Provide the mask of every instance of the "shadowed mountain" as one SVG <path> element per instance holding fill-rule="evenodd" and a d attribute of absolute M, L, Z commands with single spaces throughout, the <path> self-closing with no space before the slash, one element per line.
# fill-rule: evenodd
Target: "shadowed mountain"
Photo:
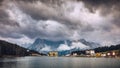
<path fill-rule="evenodd" d="M 31 50 L 29 50 L 25 48 L 19 46 L 19 45 L 11 43 L 1 40 L 0 41 L 0 55 L 1 57 L 14 56 L 28 56 L 32 54 L 33 53 L 40 54 L 38 52 Z"/>

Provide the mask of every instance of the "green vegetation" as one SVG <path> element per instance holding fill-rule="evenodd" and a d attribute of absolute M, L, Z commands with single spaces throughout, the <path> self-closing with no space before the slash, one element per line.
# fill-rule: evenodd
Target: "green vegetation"
<path fill-rule="evenodd" d="M 96 53 L 97 52 L 104 52 L 114 50 L 120 50 L 120 44 L 116 45 L 113 45 L 109 47 L 110 46 L 100 47 L 94 49 Z"/>
<path fill-rule="evenodd" d="M 25 48 L 19 46 L 15 44 L 10 43 L 2 40 L 0 40 L 0 57 L 14 56 L 28 56 L 32 54 L 33 53 L 34 53 L 41 54 L 37 52 L 32 50 L 29 50 Z"/>
<path fill-rule="evenodd" d="M 107 46 L 95 48 L 96 49 L 91 49 L 93 50 L 97 53 L 101 52 L 105 52 L 114 50 L 118 50 L 120 54 L 120 44 L 117 45 Z M 70 54 L 77 53 L 78 55 L 85 54 L 85 51 L 87 50 L 82 50 L 80 51 L 74 51 Z"/>

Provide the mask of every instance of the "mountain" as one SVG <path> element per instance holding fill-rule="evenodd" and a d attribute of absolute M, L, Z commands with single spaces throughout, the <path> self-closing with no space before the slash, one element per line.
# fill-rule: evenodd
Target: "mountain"
<path fill-rule="evenodd" d="M 56 50 L 56 48 L 58 48 L 60 44 L 65 44 L 65 41 L 54 41 L 48 40 L 37 38 L 34 42 L 34 43 L 29 46 L 28 49 L 35 50 L 40 52 L 40 51 L 46 48 L 47 49 L 49 46 L 51 50 L 52 47 L 52 50 Z M 66 42 L 67 42 L 69 46 L 71 44 L 71 42 L 67 40 Z M 44 51 L 45 51 L 45 50 L 44 50 Z"/>
<path fill-rule="evenodd" d="M 85 39 L 80 39 L 79 41 L 87 46 L 89 46 L 91 48 L 96 48 L 102 46 L 98 43 L 86 41 Z"/>
<path fill-rule="evenodd" d="M 69 40 L 54 41 L 44 39 L 37 38 L 34 42 L 33 44 L 28 47 L 29 49 L 41 52 L 55 51 L 63 52 L 64 51 L 68 51 L 72 50 L 73 51 L 82 49 L 86 48 L 84 49 L 89 48 L 95 48 L 100 46 L 100 44 L 93 42 L 86 41 L 85 39 L 81 39 L 76 41 L 74 39 L 73 41 Z M 60 50 L 61 51 L 58 50 L 59 48 Z"/>
<path fill-rule="evenodd" d="M 38 39 L 35 40 L 34 43 L 29 46 L 28 49 L 34 50 L 38 51 L 44 47 L 45 47 L 43 43 L 43 40 L 38 38 Z"/>
<path fill-rule="evenodd" d="M 1 40 L 0 41 L 0 57 L 2 57 L 6 56 L 4 57 L 9 56 L 27 56 L 31 54 L 31 53 L 35 53 L 40 54 L 38 52 L 31 50 L 29 50 L 25 48 L 19 46 L 19 45 L 8 42 Z"/>

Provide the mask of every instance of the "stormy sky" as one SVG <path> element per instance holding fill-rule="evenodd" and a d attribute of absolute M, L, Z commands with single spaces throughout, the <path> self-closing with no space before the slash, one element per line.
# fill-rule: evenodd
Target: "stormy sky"
<path fill-rule="evenodd" d="M 74 40 L 85 39 L 89 41 L 100 43 L 101 45 L 105 45 L 120 44 L 120 0 L 0 0 L 0 39 L 6 40 L 11 42 L 16 43 L 20 45 L 27 43 L 32 43 L 37 38 L 46 39 L 55 41 L 64 40 Z"/>

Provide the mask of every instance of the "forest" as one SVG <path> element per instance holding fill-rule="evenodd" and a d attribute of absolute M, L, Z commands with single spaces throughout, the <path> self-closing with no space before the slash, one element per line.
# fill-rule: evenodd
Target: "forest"
<path fill-rule="evenodd" d="M 33 53 L 34 53 L 41 54 L 37 52 L 32 50 L 29 50 L 20 46 L 16 44 L 11 43 L 1 40 L 0 41 L 0 57 L 6 56 L 4 57 L 9 56 L 28 56 L 32 54 Z"/>
<path fill-rule="evenodd" d="M 101 47 L 96 48 L 92 49 L 93 51 L 94 49 L 95 53 L 103 52 L 115 50 L 119 50 L 120 52 L 120 44 L 116 45 L 114 45 Z M 75 51 L 71 52 L 71 54 L 76 53 L 79 55 L 84 54 L 85 54 L 85 51 L 87 50 L 78 50 L 80 51 Z"/>

